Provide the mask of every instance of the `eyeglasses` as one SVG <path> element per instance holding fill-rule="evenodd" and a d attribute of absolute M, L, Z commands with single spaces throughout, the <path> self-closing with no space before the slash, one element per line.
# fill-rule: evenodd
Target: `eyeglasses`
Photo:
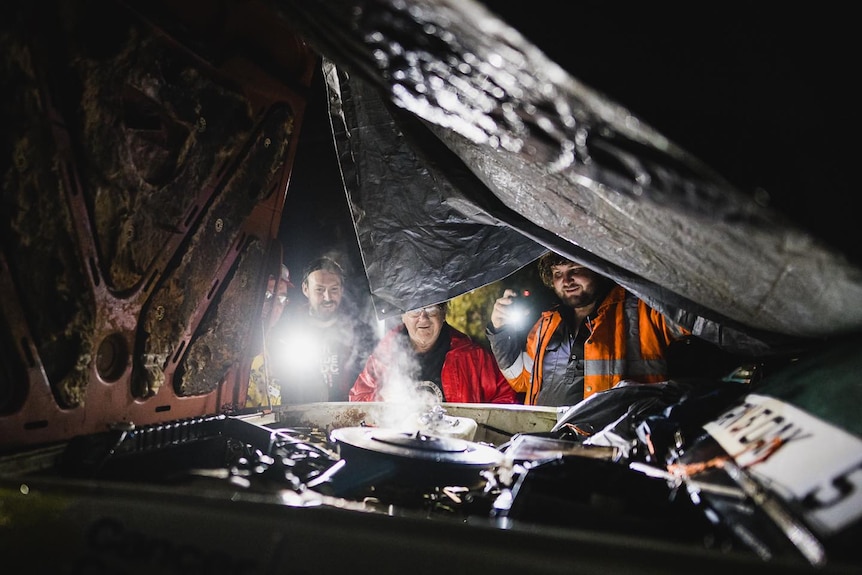
<path fill-rule="evenodd" d="M 287 300 L 288 299 L 286 294 L 278 294 L 277 298 L 279 304 L 284 304 Z M 265 298 L 268 302 L 270 299 L 271 301 L 274 296 L 274 295 L 271 291 L 267 290 L 265 293 Z"/>
<path fill-rule="evenodd" d="M 435 317 L 441 315 L 443 309 L 439 306 L 431 306 L 405 312 L 407 316 L 413 319 L 420 317 L 421 314 L 424 313 L 429 317 Z"/>

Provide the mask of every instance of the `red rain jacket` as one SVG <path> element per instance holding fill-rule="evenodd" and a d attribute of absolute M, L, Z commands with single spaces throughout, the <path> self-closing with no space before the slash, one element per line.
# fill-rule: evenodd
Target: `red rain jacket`
<path fill-rule="evenodd" d="M 493 355 L 486 349 L 466 335 L 450 325 L 448 329 L 450 336 L 450 348 L 445 357 L 441 372 L 441 380 L 446 402 L 457 403 L 516 403 L 516 394 L 501 372 Z M 389 365 L 393 364 L 391 353 L 394 343 L 405 327 L 401 325 L 388 332 L 367 361 L 364 369 L 359 375 L 349 393 L 349 401 L 381 401 L 377 394 L 385 383 Z"/>

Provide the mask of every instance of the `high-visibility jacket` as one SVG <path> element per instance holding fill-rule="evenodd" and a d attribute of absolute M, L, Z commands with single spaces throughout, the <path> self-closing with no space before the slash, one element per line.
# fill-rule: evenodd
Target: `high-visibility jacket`
<path fill-rule="evenodd" d="M 667 380 L 667 367 L 665 352 L 670 343 L 691 335 L 690 331 L 675 323 L 620 286 L 615 286 L 585 323 L 591 332 L 584 344 L 584 398 L 609 389 L 624 379 L 645 383 L 655 383 Z M 518 354 L 513 363 L 501 371 L 517 392 L 525 393 L 525 404 L 534 405 L 542 386 L 544 354 L 552 335 L 563 320 L 556 308 L 544 312 L 528 334 L 525 348 Z"/>

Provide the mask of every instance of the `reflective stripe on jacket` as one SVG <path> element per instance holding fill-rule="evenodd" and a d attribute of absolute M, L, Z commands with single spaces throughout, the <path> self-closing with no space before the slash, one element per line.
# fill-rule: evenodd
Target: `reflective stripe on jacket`
<path fill-rule="evenodd" d="M 688 330 L 674 323 L 620 286 L 615 286 L 599 306 L 595 318 L 587 321 L 590 334 L 584 345 L 584 398 L 609 389 L 624 379 L 645 383 L 655 383 L 667 380 L 666 348 L 670 343 L 692 334 Z M 516 391 L 526 393 L 525 404 L 534 405 L 542 385 L 544 354 L 552 335 L 562 321 L 560 313 L 553 309 L 544 312 L 528 334 L 525 349 L 503 373 Z"/>

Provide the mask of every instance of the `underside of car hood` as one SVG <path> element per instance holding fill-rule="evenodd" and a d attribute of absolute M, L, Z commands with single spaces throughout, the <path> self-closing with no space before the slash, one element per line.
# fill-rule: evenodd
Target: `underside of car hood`
<path fill-rule="evenodd" d="M 244 404 L 250 362 L 260 341 L 260 323 L 248 317 L 261 308 L 268 274 L 278 274 L 283 256 L 276 238 L 317 54 L 257 3 L 242 3 L 224 8 L 150 2 L 143 5 L 63 0 L 36 4 L 7 3 L 0 14 L 0 76 L 5 87 L 0 104 L 3 209 L 0 213 L 2 320 L 0 324 L 0 434 L 4 448 L 52 441 L 101 430 L 122 421 L 140 425 L 230 411 Z"/>

